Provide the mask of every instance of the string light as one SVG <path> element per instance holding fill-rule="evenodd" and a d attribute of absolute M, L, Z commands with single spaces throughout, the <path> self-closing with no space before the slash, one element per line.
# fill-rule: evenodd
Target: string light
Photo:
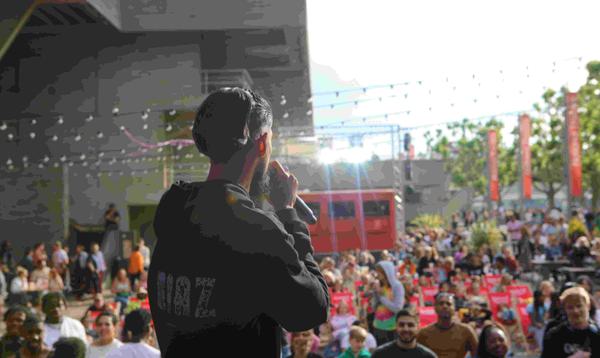
<path fill-rule="evenodd" d="M 34 132 L 30 132 L 29 136 L 30 136 L 31 139 L 35 139 L 36 135 L 36 133 Z"/>
<path fill-rule="evenodd" d="M 7 128 L 7 124 L 4 122 L 2 122 L 1 126 L 0 124 L 0 129 L 1 131 L 5 131 Z"/>
<path fill-rule="evenodd" d="M 90 115 L 84 120 L 89 123 L 90 122 L 95 118 L 91 115 Z"/>
<path fill-rule="evenodd" d="M 81 135 L 78 134 L 74 139 L 77 143 L 78 142 L 81 140 Z"/>
<path fill-rule="evenodd" d="M 58 136 L 57 135 L 53 135 L 52 137 L 52 141 L 56 141 L 54 142 L 58 141 Z"/>
<path fill-rule="evenodd" d="M 112 111 L 113 116 L 114 115 L 118 115 L 120 110 L 118 107 L 114 107 Z"/>
<path fill-rule="evenodd" d="M 62 125 L 64 122 L 64 120 L 62 116 L 59 116 L 57 122 L 58 125 Z"/>

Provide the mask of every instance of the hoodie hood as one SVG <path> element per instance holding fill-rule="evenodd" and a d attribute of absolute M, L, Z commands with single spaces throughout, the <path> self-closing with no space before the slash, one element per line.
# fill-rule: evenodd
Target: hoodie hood
<path fill-rule="evenodd" d="M 401 284 L 397 278 L 396 277 L 395 269 L 394 264 L 390 261 L 379 261 L 376 266 L 381 267 L 385 273 L 387 279 L 390 284 L 391 287 L 395 287 L 397 285 Z"/>

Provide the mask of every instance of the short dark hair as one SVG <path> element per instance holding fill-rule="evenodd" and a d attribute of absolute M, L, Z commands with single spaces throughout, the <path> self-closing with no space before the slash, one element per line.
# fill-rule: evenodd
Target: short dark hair
<path fill-rule="evenodd" d="M 28 329 L 35 326 L 42 324 L 42 322 L 40 318 L 37 315 L 33 314 L 28 314 L 23 324 L 22 328 L 24 329 Z"/>
<path fill-rule="evenodd" d="M 42 298 L 41 307 L 42 305 L 42 310 L 51 298 L 59 299 L 59 302 L 62 301 L 66 307 L 67 303 L 67 302 L 65 297 L 62 292 L 47 292 Z"/>
<path fill-rule="evenodd" d="M 95 322 L 97 324 L 99 323 L 99 319 L 102 317 L 108 317 L 110 318 L 112 323 L 116 326 L 118 324 L 118 320 L 117 316 L 113 313 L 109 311 L 103 311 L 96 317 Z"/>
<path fill-rule="evenodd" d="M 69 358 L 85 358 L 86 350 L 86 346 L 84 342 L 79 338 L 75 337 L 62 337 L 57 340 L 53 345 L 54 351 L 54 357 Z"/>
<path fill-rule="evenodd" d="M 233 88 L 222 88 L 213 92 L 203 101 L 198 110 L 192 129 L 192 136 L 199 151 L 210 158 L 214 163 L 225 163 L 250 140 L 254 140 L 264 129 L 272 126 L 273 117 L 271 106 L 267 100 L 251 90 L 235 87 Z"/>
<path fill-rule="evenodd" d="M 7 322 L 8 317 L 16 313 L 23 313 L 27 316 L 31 314 L 31 311 L 26 307 L 22 305 L 16 305 L 9 307 L 5 312 L 3 316 L 3 320 Z"/>
<path fill-rule="evenodd" d="M 410 317 L 417 321 L 418 322 L 419 321 L 419 317 L 418 316 L 414 310 L 405 309 L 401 309 L 401 310 L 397 312 L 395 316 L 395 320 L 396 322 L 398 321 L 400 317 Z"/>
<path fill-rule="evenodd" d="M 435 295 L 434 299 L 434 303 L 436 303 L 437 304 L 440 299 L 445 296 L 449 297 L 451 299 L 453 304 L 455 305 L 455 299 L 454 294 L 447 292 L 439 292 Z"/>
<path fill-rule="evenodd" d="M 143 309 L 137 309 L 132 311 L 126 315 L 125 320 L 123 331 L 124 337 L 127 337 L 128 332 L 131 332 L 131 341 L 138 341 L 143 338 L 145 334 L 149 332 L 150 325 L 151 321 L 151 314 L 147 310 Z"/>

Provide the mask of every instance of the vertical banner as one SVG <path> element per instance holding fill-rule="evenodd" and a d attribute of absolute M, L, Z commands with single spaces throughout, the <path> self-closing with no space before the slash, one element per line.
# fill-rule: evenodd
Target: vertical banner
<path fill-rule="evenodd" d="M 521 114 L 519 118 L 519 133 L 520 147 L 521 169 L 522 194 L 524 199 L 531 199 L 532 195 L 532 182 L 531 159 L 531 153 L 529 143 L 531 131 L 531 122 L 530 117 L 526 114 Z"/>
<path fill-rule="evenodd" d="M 568 154 L 567 158 L 568 162 L 568 169 L 569 179 L 570 195 L 574 197 L 582 197 L 582 172 L 581 147 L 579 137 L 579 126 L 578 103 L 577 93 L 566 93 L 566 122 L 567 136 Z"/>
<path fill-rule="evenodd" d="M 489 197 L 491 201 L 499 201 L 499 186 L 497 152 L 497 132 L 494 130 L 489 130 L 487 135 L 488 143 L 488 159 L 489 181 Z"/>

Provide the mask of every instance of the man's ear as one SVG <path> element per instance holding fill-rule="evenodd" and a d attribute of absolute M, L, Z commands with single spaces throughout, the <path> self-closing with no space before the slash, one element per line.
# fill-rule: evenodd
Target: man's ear
<path fill-rule="evenodd" d="M 262 157 L 266 154 L 267 140 L 268 133 L 263 133 L 265 134 L 261 135 L 257 141 L 259 155 Z"/>

